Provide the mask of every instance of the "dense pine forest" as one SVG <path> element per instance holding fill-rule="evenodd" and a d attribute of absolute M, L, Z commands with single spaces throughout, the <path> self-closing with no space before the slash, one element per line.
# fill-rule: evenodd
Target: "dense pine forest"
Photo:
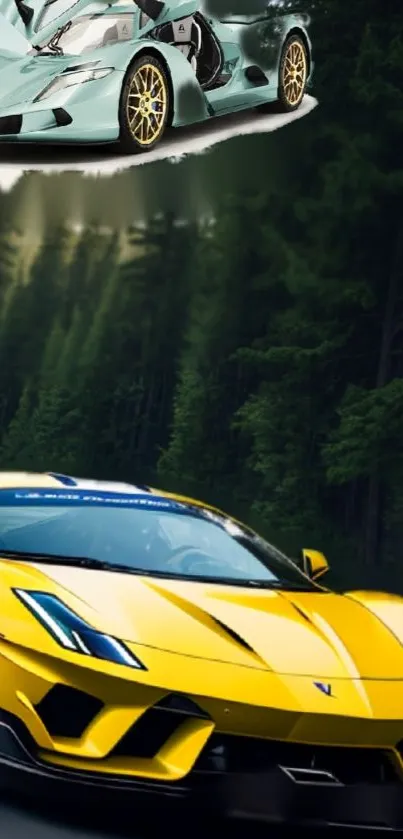
<path fill-rule="evenodd" d="M 312 116 L 275 135 L 271 141 L 272 165 L 279 175 L 241 189 L 227 187 L 217 198 L 212 219 L 191 223 L 171 213 L 150 214 L 144 225 L 121 231 L 89 224 L 79 232 L 54 226 L 35 245 L 1 212 L 0 285 L 0 462 L 2 468 L 52 469 L 83 475 L 146 482 L 195 494 L 229 509 L 292 553 L 302 546 L 324 549 L 338 572 L 348 580 L 385 581 L 403 589 L 403 171 L 401 147 L 403 120 L 403 9 L 391 0 L 358 0 L 346 10 L 345 0 L 317 1 L 311 27 L 317 66 L 314 93 L 321 103 Z"/>

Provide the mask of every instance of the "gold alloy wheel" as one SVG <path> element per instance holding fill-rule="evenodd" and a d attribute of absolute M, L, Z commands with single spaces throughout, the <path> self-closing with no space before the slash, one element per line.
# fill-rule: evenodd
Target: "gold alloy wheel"
<path fill-rule="evenodd" d="M 135 72 L 131 80 L 127 98 L 126 111 L 129 128 L 133 138 L 139 144 L 145 147 L 155 143 L 164 128 L 168 103 L 168 95 L 166 82 L 162 73 L 155 65 L 148 63 L 140 66 Z"/>
<path fill-rule="evenodd" d="M 284 93 L 284 97 L 288 105 L 294 107 L 299 104 L 304 94 L 307 77 L 307 56 L 303 45 L 300 40 L 291 40 L 287 46 L 286 52 L 284 56 L 282 74 L 282 84 Z"/>

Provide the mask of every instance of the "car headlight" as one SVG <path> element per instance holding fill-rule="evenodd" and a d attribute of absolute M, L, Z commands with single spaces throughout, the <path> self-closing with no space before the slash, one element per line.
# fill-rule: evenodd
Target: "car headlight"
<path fill-rule="evenodd" d="M 84 655 L 143 670 L 147 669 L 131 652 L 122 641 L 96 630 L 55 596 L 44 592 L 30 591 L 19 589 L 13 589 L 14 593 L 57 642 L 64 648 Z"/>
<path fill-rule="evenodd" d="M 113 72 L 114 68 L 105 68 L 81 70 L 76 70 L 72 72 L 67 72 L 62 74 L 54 79 L 35 97 L 34 102 L 41 101 L 60 91 L 72 86 L 82 84 L 86 82 L 103 78 Z"/>

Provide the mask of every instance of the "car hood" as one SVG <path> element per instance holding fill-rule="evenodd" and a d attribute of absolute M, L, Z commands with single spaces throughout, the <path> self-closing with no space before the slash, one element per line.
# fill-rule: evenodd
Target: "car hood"
<path fill-rule="evenodd" d="M 4 50 L 0 47 L 0 108 L 8 108 L 12 106 L 30 102 L 58 75 L 72 66 L 76 68 L 82 65 L 110 66 L 121 71 L 125 70 L 134 49 L 133 41 L 125 43 L 108 46 L 78 56 L 70 55 L 37 55 L 32 53 L 23 55 Z"/>
<path fill-rule="evenodd" d="M 0 51 L 0 108 L 4 108 L 32 101 L 51 80 L 71 64 L 71 57 L 45 56 L 39 57 L 32 55 L 21 57 Z"/>
<path fill-rule="evenodd" d="M 126 641 L 188 656 L 226 662 L 285 674 L 328 678 L 403 679 L 403 601 L 396 597 L 380 596 L 367 602 L 362 594 L 359 598 L 324 591 L 315 593 L 283 591 L 253 590 L 239 587 L 155 578 L 69 567 L 15 563 L 23 574 L 17 584 L 54 593 L 97 629 Z"/>

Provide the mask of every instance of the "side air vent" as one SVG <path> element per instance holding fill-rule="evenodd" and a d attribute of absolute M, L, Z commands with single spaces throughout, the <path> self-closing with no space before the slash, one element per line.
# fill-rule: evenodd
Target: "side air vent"
<path fill-rule="evenodd" d="M 109 755 L 109 757 L 154 758 L 169 739 L 188 718 L 210 718 L 196 703 L 184 696 L 170 694 L 158 703 L 145 711 L 140 718 L 121 739 Z"/>
<path fill-rule="evenodd" d="M 59 107 L 53 109 L 53 113 L 56 123 L 57 127 L 63 127 L 72 124 L 73 120 L 72 116 L 63 108 Z"/>
<path fill-rule="evenodd" d="M 86 729 L 103 707 L 103 703 L 97 698 L 65 685 L 55 685 L 37 705 L 36 710 L 51 737 L 72 738 L 80 738 Z"/>
<path fill-rule="evenodd" d="M 0 135 L 12 135 L 19 134 L 21 130 L 22 126 L 22 115 L 11 115 L 11 116 L 0 117 Z"/>
<path fill-rule="evenodd" d="M 257 87 L 262 86 L 268 85 L 268 78 L 261 69 L 257 65 L 253 65 L 246 68 L 245 72 L 245 76 L 249 82 Z"/>

